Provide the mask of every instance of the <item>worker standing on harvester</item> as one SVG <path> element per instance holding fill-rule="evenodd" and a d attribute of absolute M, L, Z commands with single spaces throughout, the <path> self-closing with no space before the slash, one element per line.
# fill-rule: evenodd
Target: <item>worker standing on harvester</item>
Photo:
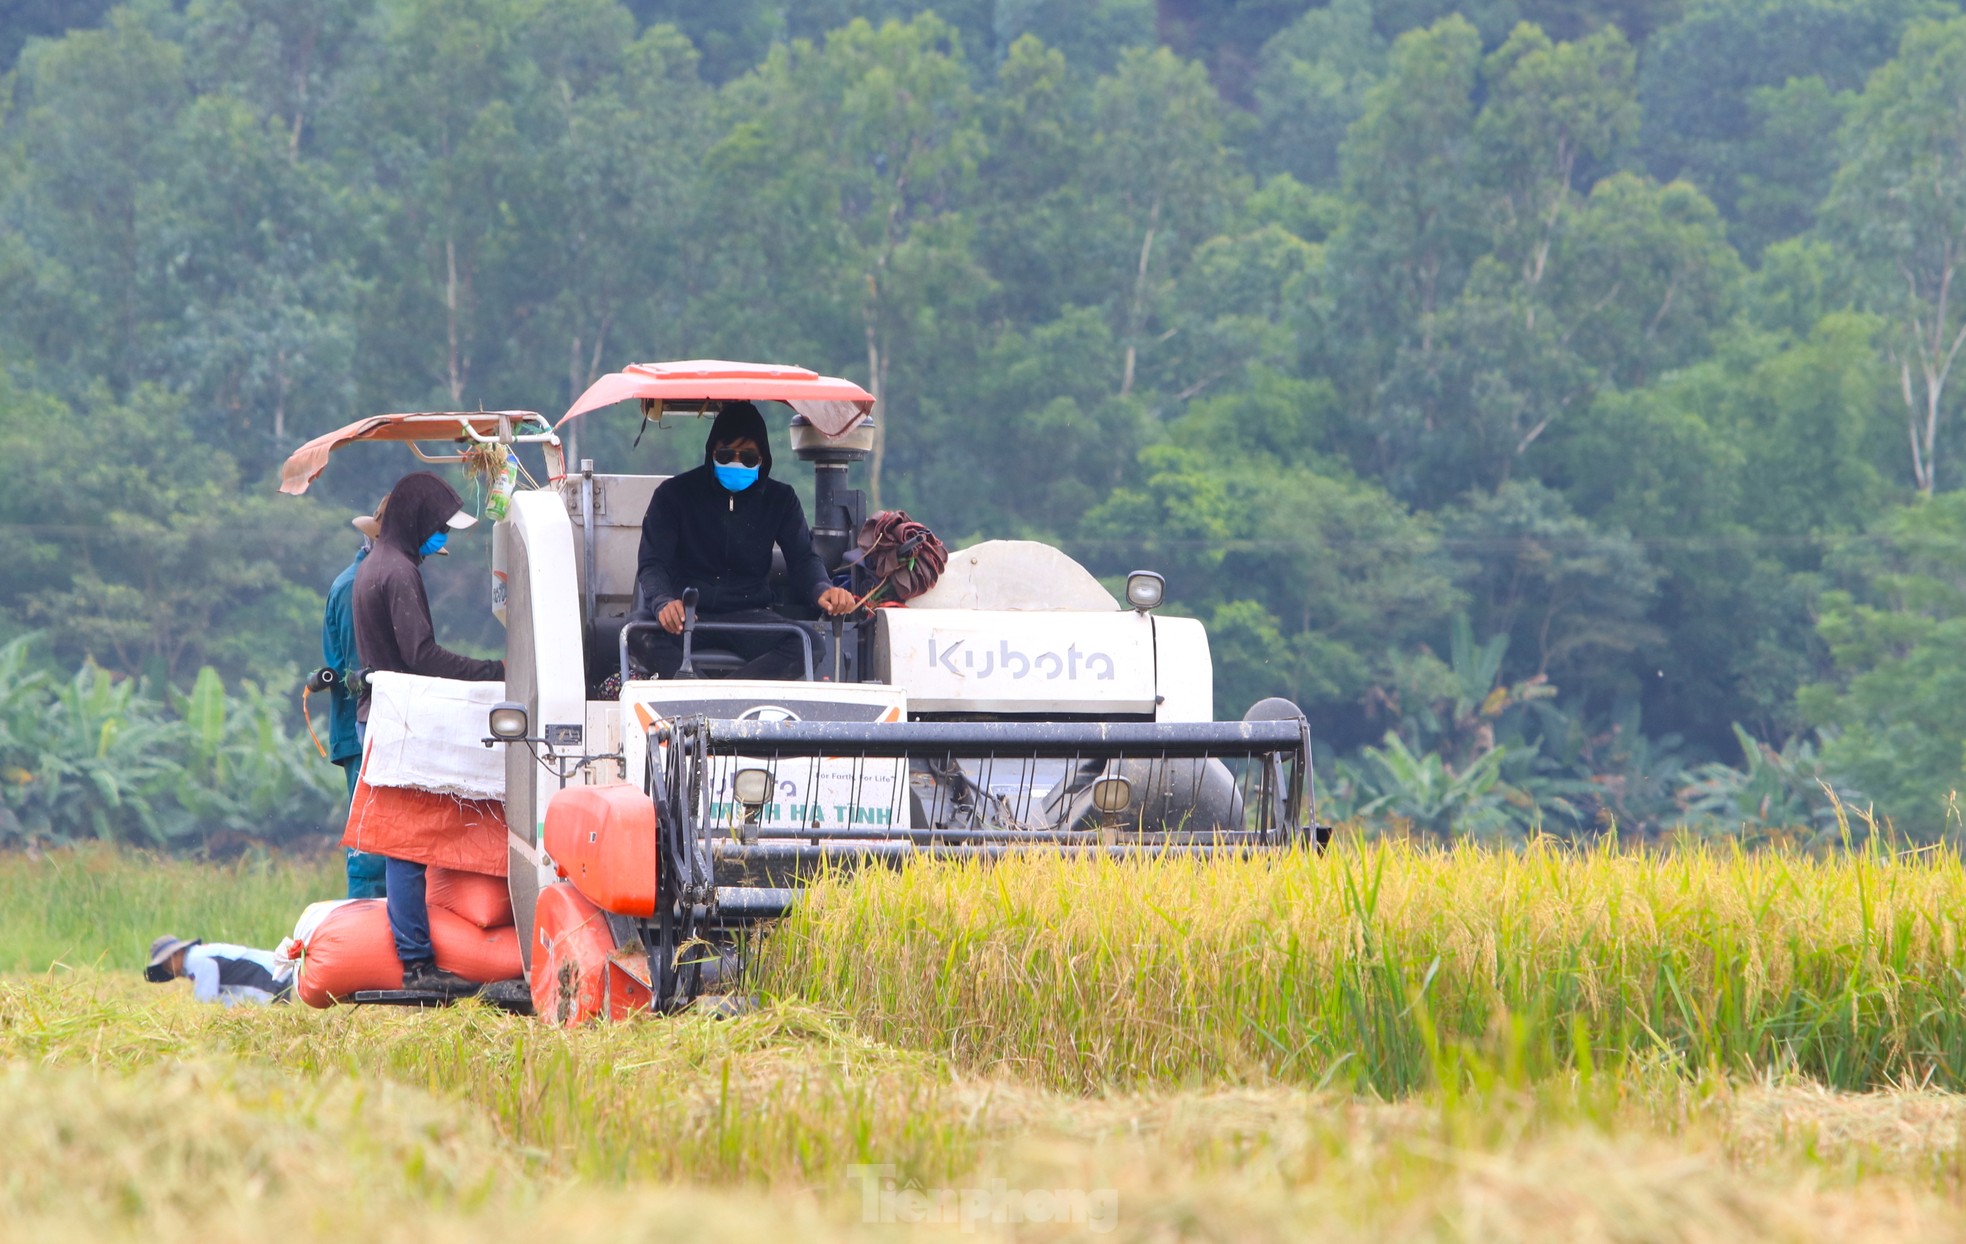
<path fill-rule="evenodd" d="M 477 520 L 463 511 L 460 495 L 432 472 L 417 472 L 400 479 L 384 505 L 378 538 L 355 575 L 352 604 L 357 643 L 367 673 L 392 672 L 468 681 L 499 681 L 505 676 L 503 661 L 467 658 L 437 645 L 421 568 L 422 559 L 442 551 L 451 531 L 467 528 Z M 404 989 L 460 993 L 476 989 L 469 981 L 437 968 L 429 936 L 424 864 L 390 857 L 385 864 L 387 910 L 396 950 L 404 968 Z M 371 694 L 365 682 L 356 716 L 367 722 Z"/>
<path fill-rule="evenodd" d="M 328 751 L 330 761 L 345 770 L 348 793 L 352 801 L 359 775 L 365 726 L 357 718 L 357 691 L 362 685 L 362 665 L 356 640 L 352 602 L 355 576 L 381 531 L 378 516 L 362 515 L 352 521 L 364 538 L 351 564 L 335 578 L 328 593 L 323 622 L 322 642 L 324 669 L 335 675 L 328 687 L 330 702 Z M 384 857 L 345 847 L 345 864 L 348 899 L 379 898 L 386 894 Z M 376 513 L 385 512 L 386 502 Z"/>
<path fill-rule="evenodd" d="M 655 490 L 643 522 L 637 576 L 642 621 L 653 617 L 665 633 L 638 632 L 632 647 L 643 666 L 663 677 L 673 676 L 681 664 L 685 608 L 680 596 L 689 588 L 697 589 L 701 622 L 782 623 L 785 619 L 768 608 L 773 596 L 769 583 L 774 543 L 783 554 L 792 600 L 811 602 L 828 614 L 846 614 L 856 606 L 852 594 L 829 583 L 797 495 L 790 486 L 770 478 L 772 461 L 764 419 L 753 404 L 740 401 L 724 404 L 711 426 L 702 465 L 668 479 Z M 787 633 L 716 633 L 714 642 L 746 660 L 734 677 L 785 680 L 802 672 L 802 645 Z"/>

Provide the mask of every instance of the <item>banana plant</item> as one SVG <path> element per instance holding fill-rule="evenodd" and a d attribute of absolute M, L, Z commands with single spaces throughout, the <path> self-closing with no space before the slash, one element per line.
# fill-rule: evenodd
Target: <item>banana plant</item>
<path fill-rule="evenodd" d="M 29 798 L 29 789 L 38 778 L 35 770 L 39 757 L 38 742 L 51 680 L 49 675 L 30 664 L 30 647 L 36 636 L 27 634 L 0 646 L 0 843 L 25 836 L 21 817 Z"/>
<path fill-rule="evenodd" d="M 207 833 L 222 830 L 254 837 L 281 836 L 321 829 L 339 796 L 340 770 L 321 761 L 302 734 L 288 731 L 284 723 L 293 708 L 286 695 L 267 691 L 249 679 L 231 696 L 214 668 L 202 668 L 189 694 L 176 698 L 176 707 L 187 729 L 187 757 L 177 781 L 176 810 L 187 823 L 186 832 Z"/>
<path fill-rule="evenodd" d="M 1359 763 L 1352 767 L 1354 811 L 1360 817 L 1397 818 L 1436 836 L 1501 837 L 1522 827 L 1524 804 L 1534 804 L 1502 780 L 1502 768 L 1509 755 L 1505 747 L 1495 747 L 1457 771 L 1435 752 L 1414 753 L 1396 732 L 1388 732 L 1381 747 L 1362 749 Z"/>
<path fill-rule="evenodd" d="M 320 830 L 341 794 L 339 772 L 316 757 L 304 738 L 286 728 L 293 707 L 286 693 L 247 683 L 230 695 L 215 670 L 202 669 L 189 694 L 170 693 L 168 705 L 145 693 L 135 680 L 115 678 L 89 661 L 65 683 L 35 664 L 30 634 L 0 646 L 0 843 L 97 839 L 154 845 L 197 844 L 219 830 L 261 839 Z"/>
<path fill-rule="evenodd" d="M 1736 722 L 1732 727 L 1745 759 L 1741 768 L 1714 762 L 1696 767 L 1678 797 L 1687 821 L 1729 829 L 1781 830 L 1809 826 L 1820 832 L 1836 827 L 1836 811 L 1823 786 L 1830 779 L 1819 758 L 1815 745 L 1803 737 L 1791 738 L 1779 750 L 1757 740 Z M 1833 786 L 1845 807 L 1862 807 L 1861 796 Z"/>
<path fill-rule="evenodd" d="M 223 681 L 214 668 L 206 666 L 200 669 L 189 696 L 173 695 L 174 707 L 187 728 L 187 740 L 190 747 L 189 768 L 199 776 L 223 784 L 227 779 L 225 760 L 227 705 Z"/>
<path fill-rule="evenodd" d="M 135 682 L 116 679 L 90 661 L 70 680 L 26 697 L 39 711 L 24 723 L 17 717 L 9 729 L 14 758 L 6 764 L 15 834 L 55 841 L 86 837 L 115 841 L 160 844 L 170 836 L 156 798 L 167 791 L 175 771 L 180 726 L 161 717 L 153 703 L 138 698 Z"/>
<path fill-rule="evenodd" d="M 1423 701 L 1403 718 L 1400 731 L 1412 746 L 1431 748 L 1466 766 L 1496 746 L 1498 729 L 1514 710 L 1552 699 L 1558 690 L 1540 674 L 1513 684 L 1501 681 L 1510 638 L 1502 633 L 1477 642 L 1468 616 L 1458 613 L 1452 621 L 1444 683 L 1435 683 L 1432 699 Z"/>
<path fill-rule="evenodd" d="M 1548 704 L 1538 704 L 1531 716 L 1541 744 L 1539 774 L 1564 784 L 1563 796 L 1579 809 L 1574 823 L 1577 831 L 1589 835 L 1615 827 L 1621 835 L 1643 837 L 1662 833 L 1681 819 L 1677 795 L 1689 778 L 1681 737 L 1675 734 L 1649 735 L 1642 730 L 1641 708 L 1635 700 L 1620 702 L 1608 715 L 1591 722 Z M 1551 806 L 1535 783 L 1510 775 L 1511 779 L 1535 791 L 1547 810 Z"/>

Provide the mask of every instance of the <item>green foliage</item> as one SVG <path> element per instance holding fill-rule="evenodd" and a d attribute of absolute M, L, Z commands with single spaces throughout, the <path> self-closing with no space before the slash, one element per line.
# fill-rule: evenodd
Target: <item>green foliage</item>
<path fill-rule="evenodd" d="M 1215 646 L 1217 710 L 1227 716 L 1278 690 L 1307 703 L 1357 700 L 1388 668 L 1389 653 L 1422 638 L 1443 622 L 1459 600 L 1434 527 L 1370 484 L 1323 467 L 1252 469 L 1256 454 L 1237 454 L 1235 440 L 1224 436 L 1207 452 L 1162 445 L 1145 452 L 1145 487 L 1119 490 L 1087 515 L 1086 530 L 1098 548 L 1166 569 L 1172 583 L 1218 584 L 1213 594 L 1183 594 L 1180 601 L 1222 630 Z M 1198 443 L 1222 413 L 1206 404 L 1196 408 Z M 1236 421 L 1244 436 L 1263 436 L 1260 417 Z"/>
<path fill-rule="evenodd" d="M 0 455 L 15 468 L 15 481 L 0 493 L 0 522 L 12 527 L 9 574 L 0 583 L 0 615 L 47 627 L 58 656 L 67 663 L 92 657 L 119 671 L 185 678 L 207 662 L 263 678 L 313 656 L 322 591 L 337 567 L 338 550 L 323 542 L 329 520 L 317 507 L 261 492 L 243 493 L 238 470 L 228 455 L 203 443 L 185 416 L 184 401 L 146 386 L 119 404 L 98 390 L 81 410 L 13 390 L 0 379 Z"/>
<path fill-rule="evenodd" d="M 1448 542 L 1475 571 L 1467 579 L 1479 630 L 1495 636 L 1518 654 L 1513 677 L 1550 676 L 1561 684 L 1610 687 L 1631 655 L 1652 648 L 1663 638 L 1647 618 L 1658 575 L 1639 546 L 1627 534 L 1607 525 L 1595 525 L 1573 514 L 1562 496 L 1536 483 L 1511 482 L 1447 513 Z"/>
<path fill-rule="evenodd" d="M 1348 130 L 1340 154 L 1345 196 L 1372 209 L 1351 215 L 1335 243 L 1341 275 L 1340 322 L 1382 339 L 1389 327 L 1399 335 L 1379 346 L 1383 350 L 1417 334 L 1423 350 L 1432 342 L 1433 322 L 1459 288 L 1479 246 L 1480 217 L 1468 167 L 1474 111 L 1470 98 L 1478 78 L 1480 37 L 1468 23 L 1455 16 L 1402 36 L 1393 46 L 1387 73 L 1366 92 L 1362 116 Z"/>
<path fill-rule="evenodd" d="M 643 26 L 663 24 L 673 26 L 695 46 L 702 59 L 702 71 L 709 81 L 720 83 L 743 74 L 762 60 L 773 42 L 783 39 L 788 21 L 784 6 L 760 0 L 724 0 L 716 4 L 703 4 L 688 0 L 627 0 L 626 6 Z"/>
<path fill-rule="evenodd" d="M 1151 565 L 1211 628 L 1221 712 L 1280 691 L 1304 702 L 1326 748 L 1346 753 L 1397 731 L 1419 772 L 1464 773 L 1493 750 L 1512 825 L 1654 833 L 1672 822 L 1688 773 L 1743 755 L 1729 722 L 1766 741 L 1847 723 L 1815 761 L 1835 780 L 1922 808 L 1958 767 L 1953 723 L 1886 765 L 1889 697 L 1846 703 L 1910 649 L 1847 639 L 1899 605 L 1831 548 L 1889 521 L 1908 492 L 1950 489 L 1959 402 L 1949 375 L 1958 348 L 1966 19 L 1930 0 L 1414 0 L 1156 5 L 1146 0 L 737 0 L 716 6 L 655 0 L 138 0 L 108 12 L 27 10 L 0 21 L 0 45 L 31 32 L 0 105 L 0 455 L 16 471 L 0 494 L 0 636 L 40 627 L 64 671 L 95 663 L 141 704 L 196 704 L 200 730 L 166 713 L 185 780 L 167 796 L 142 776 L 143 756 L 62 786 L 82 824 L 193 818 L 246 833 L 298 796 L 310 767 L 268 742 L 293 716 L 261 691 L 314 649 L 321 591 L 351 550 L 342 515 L 369 509 L 405 458 L 340 454 L 309 504 L 271 496 L 271 471 L 298 443 L 366 411 L 478 405 L 556 410 L 600 373 L 645 358 L 735 357 L 789 360 L 867 383 L 880 398 L 880 450 L 859 483 L 951 538 L 1024 536 L 1058 542 L 1102 576 Z M 456 559 L 429 574 L 440 625 L 466 648 L 496 649 L 478 571 Z M 677 442 L 589 419 L 575 451 L 614 470 L 674 470 Z M 1500 645 L 1479 694 L 1541 688 L 1493 716 L 1463 712 L 1459 657 Z M 221 779 L 269 791 L 264 801 L 200 802 Z M 234 692 L 213 718 L 207 666 Z M 1733 816 L 1701 795 L 1689 815 Z"/>
<path fill-rule="evenodd" d="M 320 759 L 306 739 L 287 733 L 289 697 L 246 682 L 237 697 L 229 697 L 216 671 L 205 666 L 188 696 L 173 696 L 173 713 L 147 695 L 139 683 L 86 662 L 70 680 L 56 680 L 30 661 L 31 635 L 0 645 L 0 847 L 91 839 L 151 846 L 211 844 L 227 840 L 288 838 L 321 830 L 342 791 L 340 772 Z"/>
<path fill-rule="evenodd" d="M 1966 494 L 1953 493 L 1883 516 L 1871 538 L 1849 542 L 1837 560 L 1851 586 L 1822 596 L 1820 629 L 1835 662 L 1835 675 L 1802 691 L 1800 709 L 1812 724 L 1836 731 L 1821 746 L 1822 764 L 1874 799 L 1877 814 L 1908 835 L 1929 840 L 1957 826 L 1957 793 L 1966 787 L 1966 608 Z"/>
<path fill-rule="evenodd" d="M 176 837 L 225 835 L 234 838 L 280 838 L 321 827 L 345 788 L 340 768 L 325 764 L 303 732 L 290 732 L 293 692 L 285 687 L 266 688 L 247 680 L 230 696 L 215 669 L 203 667 L 189 696 L 173 696 L 173 704 L 185 732 L 183 762 L 175 768 L 172 795 L 178 810 Z"/>
<path fill-rule="evenodd" d="M 1588 834 L 1615 831 L 1623 841 L 1662 837 L 1686 822 L 1681 802 L 1688 775 L 1682 737 L 1675 734 L 1649 735 L 1643 731 L 1639 702 L 1629 699 L 1618 705 L 1604 722 L 1589 724 L 1547 712 L 1538 713 L 1538 724 L 1545 728 L 1539 758 L 1549 770 L 1572 775 L 1565 788 L 1573 813 L 1568 827 L 1552 819 L 1546 828 Z"/>
<path fill-rule="evenodd" d="M 1802 119 L 1771 108 L 1777 100 L 1757 92 L 1779 89 L 1781 104 L 1811 106 L 1816 118 L 1823 114 L 1817 93 L 1860 89 L 1871 71 L 1890 59 L 1907 24 L 1950 7 L 1930 0 L 1695 0 L 1681 20 L 1661 30 L 1648 46 L 1641 86 L 1644 119 L 1640 150 L 1647 168 L 1662 179 L 1687 178 L 1730 214 L 1745 207 L 1750 251 L 1782 235 L 1767 231 L 1780 225 L 1766 214 L 1769 194 L 1804 195 L 1834 167 L 1835 152 L 1823 131 L 1789 129 Z M 1803 137 L 1793 146 L 1780 145 L 1784 133 Z M 1818 86 L 1790 86 L 1814 79 Z"/>
<path fill-rule="evenodd" d="M 1836 170 L 1834 145 L 1822 142 L 1822 135 L 1839 131 L 1856 96 L 1852 90 L 1834 91 L 1818 75 L 1789 79 L 1783 85 L 1758 87 L 1749 94 L 1753 137 L 1746 142 L 1742 170 L 1739 174 L 1735 224 L 1730 233 L 1745 257 L 1759 255 L 1768 244 L 1806 233 L 1814 222 L 1816 210 L 1828 193 Z"/>
<path fill-rule="evenodd" d="M 1118 57 L 1130 48 L 1151 47 L 1156 41 L 1157 4 L 1152 0 L 997 0 L 993 5 L 991 39 L 988 45 L 977 43 L 999 57 L 1019 39 L 1030 36 L 1062 51 L 1070 63 L 1082 72 L 1103 73 L 1111 71 Z"/>
<path fill-rule="evenodd" d="M 1618 815 L 1608 807 L 1607 792 L 1632 788 L 1632 757 L 1596 753 L 1576 719 L 1555 706 L 1558 689 L 1542 672 L 1512 683 L 1504 676 L 1511 637 L 1501 633 L 1479 643 L 1465 613 L 1454 616 L 1445 663 L 1428 651 L 1396 658 L 1389 688 L 1373 691 L 1379 710 L 1398 719 L 1377 748 L 1363 748 L 1357 761 L 1339 767 L 1334 791 L 1342 815 L 1390 815 L 1436 837 L 1475 834 L 1493 839 L 1542 832 L 1589 832 L 1604 828 L 1604 819 Z"/>
<path fill-rule="evenodd" d="M 976 398 L 983 408 L 1004 412 L 1001 423 L 978 422 L 955 431 L 972 453 L 999 461 L 1020 480 L 1020 495 L 1013 512 L 1005 515 L 1007 530 L 1034 535 L 1053 535 L 1078 528 L 1086 513 L 1131 477 L 1136 454 L 1152 434 L 1142 402 L 1117 394 L 1121 355 L 1108 319 L 1092 308 L 1070 308 L 1057 319 L 1022 332 L 1007 329 L 985 352 Z M 955 482 L 937 501 L 975 513 L 989 513 L 1002 503 L 995 477 L 978 474 Z"/>
<path fill-rule="evenodd" d="M 1465 759 L 1494 750 L 1497 722 L 1524 706 L 1551 699 L 1557 690 L 1541 672 L 1513 684 L 1505 682 L 1505 659 L 1511 640 L 1505 632 L 1478 643 L 1467 615 L 1457 614 L 1452 623 L 1448 662 L 1443 666 L 1428 654 L 1404 669 L 1399 688 L 1399 699 L 1390 705 L 1401 712 L 1401 734 L 1418 744 L 1437 749 L 1454 759 Z"/>
<path fill-rule="evenodd" d="M 164 838 L 162 814 L 150 797 L 174 777 L 169 750 L 176 732 L 135 699 L 136 683 L 117 680 L 93 664 L 85 664 L 69 682 L 57 683 L 29 670 L 27 636 L 0 647 L 0 711 L 5 714 L 4 739 L 5 820 L 0 829 L 11 843 L 91 837 L 109 841 L 155 841 Z"/>
<path fill-rule="evenodd" d="M 1966 133 L 1956 124 L 1934 124 L 1934 118 L 1957 117 L 1966 106 L 1966 17 L 1950 21 L 1917 23 L 1906 31 L 1898 57 L 1879 69 L 1851 109 L 1843 141 L 1849 152 L 1824 206 L 1826 233 L 1848 251 L 1866 277 L 1871 302 L 1886 314 L 1889 326 L 1888 354 L 1900 374 L 1914 483 L 1929 496 L 1938 482 L 1941 415 L 1946 411 L 1946 388 L 1964 330 L 1953 287 L 1966 239 Z"/>
<path fill-rule="evenodd" d="M 1698 357 L 1729 312 L 1741 271 L 1716 210 L 1691 187 L 1613 174 L 1582 195 L 1575 184 L 1582 170 L 1615 154 L 1636 125 L 1632 49 L 1614 29 L 1565 45 L 1526 25 L 1478 65 L 1472 30 L 1450 19 L 1403 37 L 1394 50 L 1392 75 L 1373 90 L 1380 111 L 1367 113 L 1348 135 L 1348 195 L 1376 206 L 1349 218 L 1332 244 L 1331 286 L 1342 293 L 1333 318 L 1348 330 L 1376 336 L 1378 355 L 1346 387 L 1379 409 L 1373 443 L 1353 445 L 1353 454 L 1408 500 L 1434 507 L 1472 488 L 1493 489 L 1520 470 L 1523 457 L 1607 384 L 1645 384 L 1652 375 Z"/>
<path fill-rule="evenodd" d="M 8 341 L 74 397 L 101 383 L 123 401 L 145 380 L 185 392 L 230 453 L 261 471 L 289 447 L 293 429 L 322 425 L 342 414 L 353 392 L 354 239 L 341 228 L 348 198 L 339 178 L 322 165 L 292 159 L 299 132 L 284 118 L 220 93 L 200 94 L 187 50 L 207 29 L 199 22 L 178 42 L 167 9 L 149 4 L 115 9 L 106 27 L 31 46 L 14 73 L 13 175 L 0 182 L 0 203 L 29 255 L 0 314 Z"/>
<path fill-rule="evenodd" d="M 1387 53 L 1386 43 L 1375 29 L 1369 0 L 1335 0 L 1329 5 L 1311 8 L 1264 44 L 1253 90 L 1262 126 L 1262 164 L 1314 184 L 1331 183 L 1337 176 L 1339 150 L 1347 130 L 1362 112 L 1365 94 L 1384 71 Z"/>
<path fill-rule="evenodd" d="M 968 228 L 947 210 L 973 180 L 984 139 L 960 39 L 952 28 L 927 13 L 906 24 L 857 21 L 829 34 L 818 48 L 803 41 L 775 48 L 757 71 L 733 84 L 727 103 L 740 118 L 708 152 L 709 190 L 723 205 L 719 224 L 749 240 L 725 255 L 724 309 L 712 339 L 742 342 L 731 353 L 755 356 L 761 342 L 786 343 L 788 353 L 852 353 L 884 410 L 871 466 L 870 494 L 881 505 L 887 447 L 921 443 L 909 417 L 918 398 L 906 385 L 911 368 L 926 364 L 953 301 L 976 297 L 986 280 L 968 258 Z M 784 272 L 810 273 L 806 301 L 773 298 Z"/>
<path fill-rule="evenodd" d="M 1668 639 L 1637 672 L 1649 715 L 1683 725 L 1686 736 L 1716 753 L 1734 750 L 1720 724 L 1732 712 L 1760 737 L 1788 738 L 1806 726 L 1792 706 L 1796 687 L 1819 678 L 1827 654 L 1815 632 L 1814 607 L 1824 551 L 1838 538 L 1864 529 L 1891 498 L 1885 465 L 1898 451 L 1889 428 L 1890 380 L 1873 345 L 1876 322 L 1840 312 L 1815 319 L 1800 340 L 1786 333 L 1733 333 L 1717 355 L 1642 390 L 1604 394 L 1570 425 L 1555 430 L 1542 458 L 1580 512 L 1600 527 L 1622 526 L 1646 546 L 1660 577 L 1650 621 Z M 1790 288 L 1772 314 L 1787 318 L 1797 290 Z"/>
<path fill-rule="evenodd" d="M 1680 797 L 1688 815 L 1729 830 L 1787 833 L 1809 826 L 1824 834 L 1838 831 L 1838 802 L 1860 813 L 1864 811 L 1853 792 L 1835 790 L 1817 747 L 1805 738 L 1791 739 L 1778 750 L 1755 739 L 1737 724 L 1733 728 L 1745 762 L 1744 769 L 1713 762 L 1696 768 Z"/>
<path fill-rule="evenodd" d="M 0 65 L 11 65 L 27 39 L 58 36 L 67 30 L 99 21 L 111 6 L 111 0 L 15 0 L 0 23 Z"/>
<path fill-rule="evenodd" d="M 1438 837 L 1462 836 L 1491 840 L 1506 835 L 1518 826 L 1520 818 L 1511 814 L 1511 796 L 1520 804 L 1528 801 L 1502 781 L 1501 772 L 1508 750 L 1500 747 L 1490 749 L 1456 772 L 1438 753 L 1413 754 L 1397 734 L 1389 733 L 1380 748 L 1366 747 L 1350 773 L 1356 788 L 1351 811 L 1354 816 L 1396 819 Z"/>

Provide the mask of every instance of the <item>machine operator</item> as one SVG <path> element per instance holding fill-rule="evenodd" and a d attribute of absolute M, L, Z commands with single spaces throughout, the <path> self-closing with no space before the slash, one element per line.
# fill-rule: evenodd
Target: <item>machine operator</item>
<path fill-rule="evenodd" d="M 643 522 L 637 576 L 641 620 L 655 619 L 662 632 L 637 632 L 633 650 L 642 666 L 665 678 L 673 675 L 681 664 L 685 588 L 697 589 L 700 622 L 785 622 L 768 607 L 773 596 L 768 582 L 774 544 L 782 551 L 793 599 L 810 601 L 827 614 L 846 614 L 856 606 L 852 594 L 829 583 L 797 495 L 789 485 L 770 478 L 772 460 L 764 419 L 753 404 L 739 401 L 724 405 L 712 424 L 701 465 L 664 481 L 655 491 Z M 803 672 L 803 649 L 797 637 L 786 633 L 710 633 L 714 645 L 734 652 L 746 662 L 733 677 L 755 679 L 790 679 Z"/>

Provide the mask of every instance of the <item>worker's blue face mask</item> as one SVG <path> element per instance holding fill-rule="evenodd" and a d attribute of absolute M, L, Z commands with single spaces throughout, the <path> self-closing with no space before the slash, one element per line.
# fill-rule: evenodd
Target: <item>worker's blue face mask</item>
<path fill-rule="evenodd" d="M 419 548 L 417 553 L 421 556 L 426 557 L 434 555 L 445 547 L 448 537 L 448 531 L 440 531 L 430 536 Z"/>
<path fill-rule="evenodd" d="M 713 469 L 720 484 L 727 490 L 733 492 L 743 491 L 757 482 L 761 468 L 757 466 L 747 467 L 735 463 L 730 465 L 720 464 L 713 464 Z"/>

